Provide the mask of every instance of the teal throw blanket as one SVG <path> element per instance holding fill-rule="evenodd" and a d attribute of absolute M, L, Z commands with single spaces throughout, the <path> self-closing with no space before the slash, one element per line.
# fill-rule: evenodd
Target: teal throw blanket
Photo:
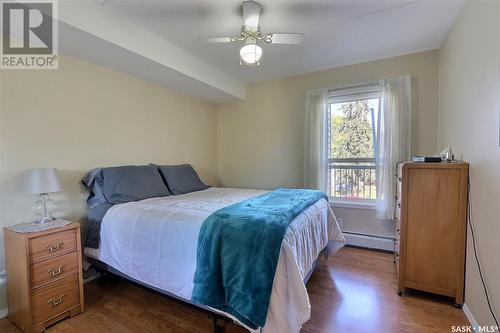
<path fill-rule="evenodd" d="M 221 209 L 206 218 L 200 230 L 197 252 L 197 265 L 192 296 L 192 301 L 229 313 L 254 330 L 265 325 L 274 279 L 282 242 L 288 227 L 297 215 L 322 198 L 328 198 L 321 191 L 290 189 L 279 189 Z"/>

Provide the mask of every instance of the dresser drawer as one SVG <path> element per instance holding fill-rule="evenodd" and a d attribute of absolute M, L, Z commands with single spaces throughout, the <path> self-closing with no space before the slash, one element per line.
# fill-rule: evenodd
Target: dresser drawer
<path fill-rule="evenodd" d="M 399 220 L 401 220 L 401 203 L 400 201 L 396 201 L 395 204 L 395 211 L 394 216 Z"/>
<path fill-rule="evenodd" d="M 396 273 L 397 278 L 399 279 L 400 273 L 400 255 L 399 253 L 395 253 Z"/>
<path fill-rule="evenodd" d="M 32 295 L 33 326 L 37 325 L 70 310 L 72 308 L 80 304 L 79 291 L 79 285 L 78 274 L 73 274 L 34 291 Z"/>
<path fill-rule="evenodd" d="M 49 234 L 34 238 L 29 240 L 29 252 L 30 262 L 36 262 L 54 257 L 64 253 L 76 251 L 77 241 L 76 229 L 72 229 L 55 233 Z"/>
<path fill-rule="evenodd" d="M 34 288 L 48 282 L 59 279 L 61 277 L 68 274 L 77 272 L 78 266 L 78 254 L 76 251 L 71 253 L 67 254 L 43 261 L 30 265 L 30 274 L 31 288 Z"/>
<path fill-rule="evenodd" d="M 397 199 L 400 203 L 402 199 L 402 177 L 403 173 L 402 166 L 403 165 L 402 163 L 398 163 L 397 167 L 396 184 L 396 193 Z"/>
<path fill-rule="evenodd" d="M 395 238 L 398 239 L 400 239 L 401 229 L 401 223 L 399 219 L 397 218 L 395 218 L 394 221 L 395 224 L 394 225 Z"/>

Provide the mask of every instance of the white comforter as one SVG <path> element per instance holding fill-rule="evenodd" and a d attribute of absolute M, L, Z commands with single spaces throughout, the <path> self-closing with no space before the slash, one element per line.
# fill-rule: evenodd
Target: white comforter
<path fill-rule="evenodd" d="M 205 218 L 218 209 L 267 192 L 268 191 L 224 188 L 211 188 L 206 190 L 182 195 L 154 198 L 113 206 L 106 214 L 102 222 L 99 259 L 125 274 L 137 280 L 181 297 L 190 301 L 193 286 L 193 279 L 196 267 L 196 253 L 199 230 Z M 343 244 L 344 239 L 331 209 L 326 200 L 321 199 L 295 218 L 287 232 L 283 242 L 273 287 L 268 316 L 263 332 L 268 333 L 300 332 L 301 326 L 310 318 L 310 308 L 309 299 L 303 279 L 312 267 L 320 252 L 331 241 L 336 241 L 337 249 Z"/>

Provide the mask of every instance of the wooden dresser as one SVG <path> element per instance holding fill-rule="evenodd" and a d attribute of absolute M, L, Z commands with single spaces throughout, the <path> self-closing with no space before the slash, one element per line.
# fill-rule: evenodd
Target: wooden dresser
<path fill-rule="evenodd" d="M 17 233 L 4 228 L 8 286 L 8 318 L 25 332 L 42 332 L 48 326 L 66 317 L 75 315 L 83 311 L 84 305 L 83 294 L 82 266 L 80 236 L 80 224 L 72 223 L 66 226 L 33 233 Z"/>
<path fill-rule="evenodd" d="M 464 300 L 465 255 L 468 191 L 468 164 L 463 162 L 443 163 L 408 163 L 398 164 L 396 208 L 395 217 L 395 230 L 396 238 L 395 255 L 398 277 L 398 294 L 401 295 L 405 288 L 411 288 L 455 298 L 455 306 L 463 305 Z"/>

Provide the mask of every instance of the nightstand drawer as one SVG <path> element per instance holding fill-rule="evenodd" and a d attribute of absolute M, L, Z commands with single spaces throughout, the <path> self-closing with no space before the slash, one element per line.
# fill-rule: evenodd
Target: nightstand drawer
<path fill-rule="evenodd" d="M 34 238 L 29 240 L 29 250 L 30 262 L 36 262 L 57 256 L 61 254 L 75 251 L 76 249 L 77 240 L 76 229 L 71 229 Z"/>
<path fill-rule="evenodd" d="M 76 251 L 71 253 L 47 260 L 30 265 L 30 272 L 31 288 L 34 288 L 48 282 L 56 280 L 60 278 L 65 275 L 72 273 L 77 272 L 78 266 L 78 254 Z"/>
<path fill-rule="evenodd" d="M 33 292 L 32 297 L 33 326 L 37 325 L 70 310 L 73 307 L 80 305 L 78 274 L 73 274 L 58 281 L 50 284 Z"/>

